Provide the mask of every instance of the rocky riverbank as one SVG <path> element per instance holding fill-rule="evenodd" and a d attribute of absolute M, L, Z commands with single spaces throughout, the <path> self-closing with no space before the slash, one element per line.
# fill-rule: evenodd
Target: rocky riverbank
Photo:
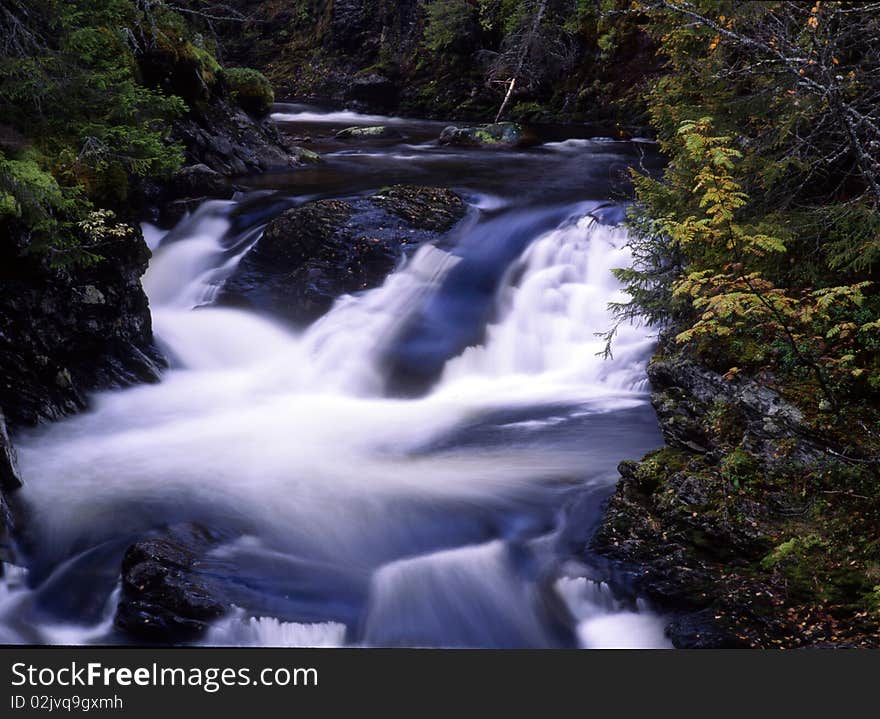
<path fill-rule="evenodd" d="M 222 53 L 230 62 L 255 66 L 268 75 L 281 101 L 328 102 L 366 111 L 445 119 L 492 121 L 504 100 L 509 79 L 505 72 L 505 58 L 515 57 L 528 31 L 527 17 L 516 4 L 451 2 L 431 3 L 420 0 L 378 4 L 361 0 L 318 2 L 299 8 L 273 2 L 232 2 L 227 6 L 241 15 L 231 21 L 214 23 L 211 29 L 219 35 Z M 660 62 L 647 35 L 625 18 L 611 33 L 599 9 L 550 9 L 544 15 L 545 22 L 533 47 L 545 49 L 527 58 L 528 71 L 520 78 L 504 116 L 510 120 L 545 122 L 581 122 L 608 129 L 617 126 L 642 134 L 647 123 L 640 85 L 659 72 Z"/>
<path fill-rule="evenodd" d="M 170 139 L 181 144 L 187 164 L 167 183 L 144 178 L 132 182 L 130 203 L 117 213 L 127 221 L 111 240 L 91 248 L 95 257 L 85 262 L 56 263 L 53 255 L 30 251 L 27 229 L 11 223 L 7 240 L 0 247 L 0 360 L 0 562 L 13 557 L 13 516 L 5 496 L 20 487 L 13 443 L 16 431 L 45 422 L 54 421 L 87 408 L 91 392 L 158 380 L 166 361 L 153 342 L 150 308 L 140 281 L 151 256 L 137 221 L 142 218 L 172 223 L 208 197 L 231 197 L 236 176 L 279 167 L 292 167 L 298 163 L 296 149 L 287 144 L 267 119 L 250 115 L 232 101 L 226 89 L 217 85 L 183 117 L 174 120 Z"/>
<path fill-rule="evenodd" d="M 674 616 L 666 631 L 677 648 L 845 646 L 878 646 L 880 639 L 876 610 L 880 601 L 880 544 L 876 530 L 880 523 L 880 506 L 875 477 L 861 462 L 844 460 L 831 442 L 821 440 L 815 421 L 766 382 L 744 377 L 724 378 L 666 343 L 648 367 L 653 387 L 652 401 L 668 446 L 637 462 L 627 461 L 620 465 L 621 480 L 592 543 L 593 550 L 610 561 L 614 585 L 625 591 L 637 591 Z"/>

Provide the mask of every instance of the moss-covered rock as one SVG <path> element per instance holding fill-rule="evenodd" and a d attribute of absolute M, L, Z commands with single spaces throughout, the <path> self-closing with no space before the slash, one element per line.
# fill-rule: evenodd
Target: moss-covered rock
<path fill-rule="evenodd" d="M 797 646 L 819 645 L 872 646 L 880 645 L 880 604 L 876 600 L 880 574 L 880 490 L 869 465 L 844 461 L 823 449 L 797 409 L 751 377 L 726 380 L 665 345 L 652 364 L 653 402 L 669 446 L 638 461 L 620 463 L 621 479 L 591 546 L 595 552 L 613 561 L 617 583 L 644 594 L 674 616 L 666 632 L 678 647 Z"/>
<path fill-rule="evenodd" d="M 375 126 L 360 127 L 356 126 L 343 129 L 336 133 L 336 139 L 394 139 L 402 137 L 401 133 L 394 128 L 383 125 Z"/>
<path fill-rule="evenodd" d="M 323 160 L 320 154 L 309 149 L 298 146 L 293 146 L 291 149 L 291 154 L 298 163 L 303 164 L 317 164 L 322 162 Z"/>
<path fill-rule="evenodd" d="M 510 122 L 502 122 L 472 127 L 459 127 L 451 126 L 444 129 L 439 139 L 440 144 L 467 147 L 512 147 L 521 146 L 528 143 L 528 138 L 521 125 Z"/>
<path fill-rule="evenodd" d="M 251 68 L 228 68 L 222 73 L 229 87 L 231 98 L 248 113 L 258 117 L 264 117 L 270 112 L 275 99 L 274 91 L 268 79 L 259 71 Z"/>

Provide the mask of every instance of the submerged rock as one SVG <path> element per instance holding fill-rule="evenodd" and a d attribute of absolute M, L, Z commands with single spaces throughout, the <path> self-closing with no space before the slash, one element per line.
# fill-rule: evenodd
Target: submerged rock
<path fill-rule="evenodd" d="M 164 535 L 139 541 L 128 548 L 122 561 L 122 595 L 117 608 L 114 623 L 118 629 L 140 640 L 163 643 L 174 643 L 196 639 L 206 630 L 211 622 L 226 613 L 228 607 L 215 596 L 210 578 L 199 573 L 199 557 L 217 541 L 207 530 L 195 525 L 187 525 L 168 530 Z"/>
<path fill-rule="evenodd" d="M 387 126 L 375 126 L 361 127 L 357 126 L 344 129 L 336 133 L 335 137 L 339 139 L 396 139 L 402 137 L 401 133 L 395 129 Z"/>
<path fill-rule="evenodd" d="M 461 127 L 451 126 L 444 129 L 439 139 L 439 144 L 466 147 L 514 147 L 526 144 L 527 139 L 522 127 L 518 123 L 506 122 L 502 122 L 472 127 Z"/>
<path fill-rule="evenodd" d="M 317 152 L 298 146 L 293 146 L 291 149 L 291 153 L 298 163 L 303 164 L 316 164 L 323 161 L 322 157 Z"/>
<path fill-rule="evenodd" d="M 222 289 L 217 300 L 219 304 L 250 307 L 273 313 L 298 326 L 306 325 L 326 312 L 338 296 L 378 286 L 394 268 L 403 252 L 448 230 L 465 215 L 466 205 L 459 196 L 446 189 L 397 185 L 365 199 L 316 201 L 285 211 L 269 223 L 262 237 L 241 261 Z"/>

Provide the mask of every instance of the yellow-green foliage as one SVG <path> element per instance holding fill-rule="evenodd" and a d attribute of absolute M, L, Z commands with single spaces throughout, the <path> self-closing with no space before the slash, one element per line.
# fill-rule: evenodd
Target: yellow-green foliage
<path fill-rule="evenodd" d="M 662 149 L 670 161 L 661 180 L 635 176 L 639 204 L 631 218 L 635 265 L 617 272 L 630 291 L 633 301 L 616 307 L 622 316 L 644 315 L 650 322 L 675 325 L 678 342 L 715 361 L 720 369 L 766 369 L 800 383 L 809 379 L 817 403 L 834 406 L 845 399 L 862 402 L 880 389 L 880 299 L 874 273 L 880 258 L 880 193 L 875 149 L 880 139 L 880 128 L 860 119 L 876 109 L 871 97 L 880 90 L 872 59 L 880 56 L 880 16 L 866 8 L 837 3 L 737 3 L 724 0 L 695 0 L 689 3 L 634 3 L 642 18 L 642 27 L 660 46 L 668 71 L 649 91 L 650 114 Z"/>
<path fill-rule="evenodd" d="M 766 570 L 770 570 L 787 560 L 796 560 L 799 555 L 815 550 L 824 550 L 828 544 L 816 535 L 811 534 L 804 537 L 794 537 L 778 545 L 768 554 L 762 559 L 761 564 L 762 568 Z"/>
<path fill-rule="evenodd" d="M 274 102 L 274 92 L 272 86 L 264 75 L 257 70 L 250 68 L 227 68 L 223 74 L 229 86 L 232 99 L 236 102 L 247 112 L 259 117 L 268 114 Z"/>
<path fill-rule="evenodd" d="M 873 386 L 880 386 L 880 375 L 874 343 L 879 336 L 876 316 L 862 311 L 874 284 L 866 280 L 843 285 L 793 289 L 778 286 L 768 275 L 775 266 L 774 257 L 788 253 L 786 243 L 760 225 L 741 218 L 750 200 L 738 178 L 742 153 L 731 146 L 731 137 L 714 135 L 711 118 L 683 122 L 677 131 L 676 170 L 667 173 L 666 184 L 644 177 L 635 177 L 640 198 L 649 207 L 668 210 L 658 215 L 656 230 L 689 260 L 681 275 L 672 282 L 672 296 L 690 302 L 693 312 L 688 326 L 677 333 L 676 342 L 704 346 L 751 337 L 770 343 L 777 340 L 785 343 L 801 365 L 814 373 L 828 400 L 832 400 L 829 381 L 866 377 Z M 669 192 L 683 200 L 669 213 Z"/>

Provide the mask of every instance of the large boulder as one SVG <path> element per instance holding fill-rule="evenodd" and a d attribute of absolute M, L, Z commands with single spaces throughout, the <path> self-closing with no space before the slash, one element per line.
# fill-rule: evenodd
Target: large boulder
<path fill-rule="evenodd" d="M 179 198 L 200 198 L 204 197 L 221 198 L 227 198 L 232 196 L 233 190 L 223 175 L 202 163 L 182 167 L 172 178 L 172 191 Z"/>
<path fill-rule="evenodd" d="M 404 252 L 447 231 L 465 214 L 466 206 L 460 197 L 449 190 L 424 187 L 396 186 L 364 199 L 315 201 L 286 211 L 269 223 L 262 237 L 241 261 L 220 292 L 218 304 L 253 308 L 272 313 L 298 326 L 306 325 L 327 311 L 338 296 L 378 286 L 393 269 Z"/>
<path fill-rule="evenodd" d="M 172 137 L 184 145 L 186 158 L 189 163 L 206 165 L 226 177 L 249 174 L 275 168 L 293 167 L 298 163 L 276 129 L 268 120 L 260 121 L 249 115 L 243 110 L 222 99 L 216 100 L 175 123 Z"/>
<path fill-rule="evenodd" d="M 248 113 L 258 118 L 262 118 L 269 114 L 275 99 L 272 86 L 263 74 L 252 68 L 227 68 L 223 73 L 229 87 L 232 100 Z"/>
<path fill-rule="evenodd" d="M 706 417 L 715 414 L 725 416 L 726 425 L 733 425 L 740 433 L 743 444 L 770 465 L 780 460 L 810 462 L 822 456 L 825 450 L 814 441 L 800 410 L 770 388 L 744 375 L 728 379 L 686 356 L 672 352 L 654 358 L 647 369 L 653 390 L 652 401 L 666 442 L 671 446 L 699 453 L 718 453 L 726 438 L 719 424 L 706 423 Z M 793 437 L 798 438 L 793 451 L 780 452 L 780 446 L 789 444 Z"/>
<path fill-rule="evenodd" d="M 373 108 L 391 108 L 397 104 L 400 91 L 400 83 L 374 72 L 366 75 L 354 77 L 348 85 L 346 95 L 347 99 L 356 105 L 363 105 Z"/>
<path fill-rule="evenodd" d="M 678 648 L 788 647 L 828 645 L 877 646 L 877 617 L 859 609 L 873 602 L 876 581 L 852 537 L 854 524 L 877 502 L 869 490 L 853 491 L 854 467 L 840 460 L 843 449 L 824 444 L 801 411 L 768 385 L 771 376 L 721 376 L 666 338 L 648 369 L 653 389 L 652 400 L 667 446 L 638 461 L 619 464 L 620 480 L 591 543 L 591 551 L 611 562 L 612 585 L 647 597 L 672 618 L 666 633 Z"/>
<path fill-rule="evenodd" d="M 506 122 L 468 127 L 451 126 L 444 129 L 439 138 L 439 144 L 466 147 L 492 147 L 505 148 L 521 146 L 528 143 L 528 138 L 522 127 L 518 123 Z"/>

